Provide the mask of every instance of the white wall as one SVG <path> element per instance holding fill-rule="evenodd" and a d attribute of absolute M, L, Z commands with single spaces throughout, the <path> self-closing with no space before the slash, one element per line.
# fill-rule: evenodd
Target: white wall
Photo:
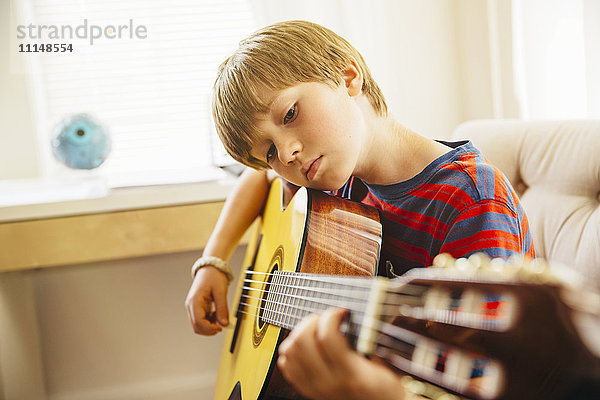
<path fill-rule="evenodd" d="M 512 47 L 511 4 L 510 0 L 492 1 L 470 0 L 458 0 L 456 10 L 456 48 L 459 66 L 459 97 L 462 103 L 460 122 L 474 119 L 493 118 L 519 118 L 518 104 L 515 95 L 512 62 Z"/>

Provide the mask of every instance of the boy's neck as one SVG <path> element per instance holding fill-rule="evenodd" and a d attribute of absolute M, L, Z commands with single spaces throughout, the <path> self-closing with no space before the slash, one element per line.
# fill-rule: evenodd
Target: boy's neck
<path fill-rule="evenodd" d="M 393 184 L 407 180 L 415 176 L 433 161 L 450 150 L 447 146 L 419 134 L 407 128 L 392 118 L 375 117 L 370 119 L 369 124 L 370 133 L 364 148 L 361 164 L 355 175 L 370 184 Z"/>

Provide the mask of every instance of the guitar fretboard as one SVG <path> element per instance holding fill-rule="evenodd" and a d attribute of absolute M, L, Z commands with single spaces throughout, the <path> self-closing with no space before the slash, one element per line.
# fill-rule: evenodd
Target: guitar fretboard
<path fill-rule="evenodd" d="M 312 313 L 321 313 L 327 309 L 333 307 L 345 308 L 351 311 L 352 324 L 359 325 L 364 317 L 373 281 L 371 278 L 346 278 L 335 276 L 327 276 L 281 271 L 275 271 L 272 275 L 270 281 L 266 286 L 267 293 L 261 317 L 265 322 L 288 329 L 292 329 L 306 316 Z"/>

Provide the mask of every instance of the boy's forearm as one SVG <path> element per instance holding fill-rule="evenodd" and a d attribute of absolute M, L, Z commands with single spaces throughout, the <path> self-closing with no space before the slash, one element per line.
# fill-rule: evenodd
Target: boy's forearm
<path fill-rule="evenodd" d="M 203 254 L 209 256 L 215 256 L 223 259 L 228 260 L 240 239 L 244 233 L 260 213 L 265 203 L 270 185 L 271 177 L 265 170 L 259 171 L 248 168 L 243 172 L 231 193 L 228 197 L 222 210 L 217 223 L 205 248 Z"/>

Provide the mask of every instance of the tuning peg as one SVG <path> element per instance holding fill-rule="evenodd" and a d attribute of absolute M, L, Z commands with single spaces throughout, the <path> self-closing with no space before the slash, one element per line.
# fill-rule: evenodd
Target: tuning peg
<path fill-rule="evenodd" d="M 489 262 L 489 266 L 488 264 L 489 270 L 490 270 L 494 272 L 503 274 L 507 272 L 514 271 L 514 269 L 510 267 L 506 260 L 498 257 L 499 258 L 492 258 Z"/>
<path fill-rule="evenodd" d="M 553 283 L 557 283 L 558 281 L 557 277 L 553 274 L 549 265 L 544 259 L 540 258 L 533 259 L 535 260 L 526 259 L 519 271 L 519 278 L 528 280 L 528 281 L 548 284 Z"/>
<path fill-rule="evenodd" d="M 455 260 L 455 268 L 462 272 L 471 272 L 475 270 L 476 270 L 476 266 L 472 264 L 469 259 L 462 257 Z"/>
<path fill-rule="evenodd" d="M 524 267 L 525 267 L 533 273 L 542 275 L 550 273 L 550 267 L 546 260 L 541 258 L 537 258 L 532 260 L 530 259 L 525 259 Z"/>
<path fill-rule="evenodd" d="M 523 255 L 517 254 L 519 255 L 513 255 L 508 259 L 507 264 L 512 267 L 515 268 L 522 268 L 526 266 L 525 257 L 524 259 Z"/>
<path fill-rule="evenodd" d="M 475 253 L 468 257 L 469 262 L 473 265 L 475 269 L 487 269 L 489 266 L 490 262 L 490 258 L 487 254 L 483 253 L 479 252 L 481 253 Z"/>
<path fill-rule="evenodd" d="M 440 253 L 433 259 L 433 263 L 432 266 L 438 268 L 453 268 L 455 265 L 455 261 L 453 257 L 448 253 Z"/>
<path fill-rule="evenodd" d="M 439 387 L 414 379 L 406 374 L 405 376 L 401 377 L 401 382 L 406 391 L 407 396 L 406 400 L 418 400 L 426 398 L 437 400 L 461 400 L 458 396 L 448 393 Z"/>
<path fill-rule="evenodd" d="M 461 399 L 457 396 L 449 393 L 445 393 L 437 397 L 436 398 L 435 400 L 459 400 Z"/>
<path fill-rule="evenodd" d="M 426 384 L 420 381 L 416 380 L 409 376 L 407 374 L 401 378 L 401 383 L 409 396 L 409 399 L 413 398 L 417 398 L 424 395 L 426 391 Z"/>

